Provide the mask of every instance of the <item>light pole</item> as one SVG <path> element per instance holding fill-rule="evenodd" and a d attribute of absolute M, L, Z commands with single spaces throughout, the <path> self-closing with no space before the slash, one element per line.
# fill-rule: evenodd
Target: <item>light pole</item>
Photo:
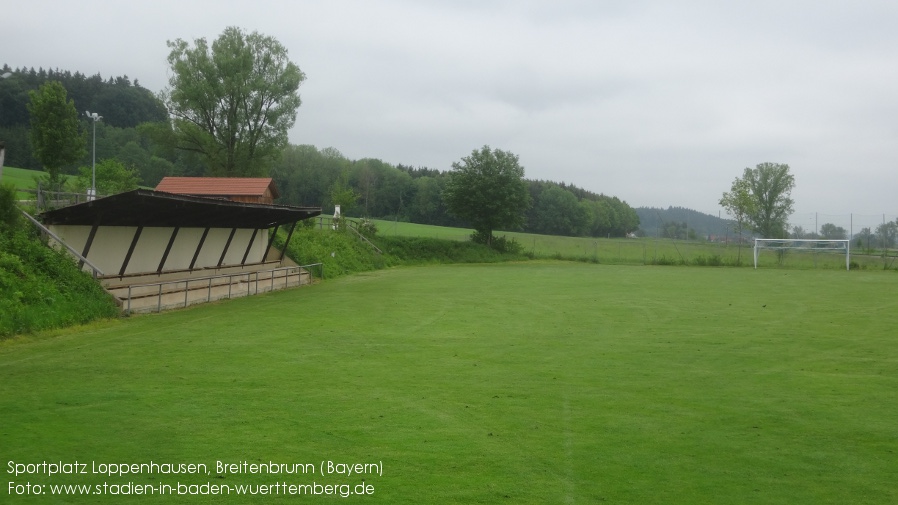
<path fill-rule="evenodd" d="M 2 179 L 2 175 L 4 162 L 5 148 L 5 142 L 0 140 L 0 179 Z M 0 78 L 6 79 L 13 75 L 11 72 L 4 72 L 6 73 L 0 74 Z"/>
<path fill-rule="evenodd" d="M 88 191 L 88 201 L 93 201 L 96 197 L 96 176 L 95 172 L 96 138 L 96 122 L 103 118 L 95 112 L 91 114 L 88 110 L 84 112 L 88 118 L 93 120 L 93 145 L 92 168 L 92 182 L 91 187 Z"/>

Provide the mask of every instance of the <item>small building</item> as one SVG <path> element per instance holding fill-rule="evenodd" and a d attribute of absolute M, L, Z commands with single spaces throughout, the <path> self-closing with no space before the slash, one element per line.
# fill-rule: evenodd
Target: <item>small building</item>
<path fill-rule="evenodd" d="M 228 200 L 247 203 L 273 204 L 275 199 L 280 196 L 272 178 L 258 178 L 236 177 L 232 178 L 216 177 L 164 177 L 155 189 L 157 191 L 175 194 Z"/>

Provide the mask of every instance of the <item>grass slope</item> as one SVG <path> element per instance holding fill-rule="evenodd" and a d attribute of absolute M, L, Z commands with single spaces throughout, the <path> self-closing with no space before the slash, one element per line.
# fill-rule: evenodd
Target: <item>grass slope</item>
<path fill-rule="evenodd" d="M 99 318 L 117 317 L 120 312 L 112 297 L 106 293 L 98 283 L 87 274 L 81 271 L 67 254 L 50 248 L 24 231 L 8 234 L 0 230 L 0 339 L 19 333 L 26 333 L 84 323 Z"/>
<path fill-rule="evenodd" d="M 40 171 L 16 168 L 14 167 L 4 166 L 0 180 L 0 184 L 11 184 L 18 189 L 36 189 L 37 185 L 37 179 L 46 175 L 46 172 Z M 18 192 L 17 197 L 21 199 L 34 199 L 34 195 L 30 193 Z"/>
<path fill-rule="evenodd" d="M 894 276 L 879 272 L 795 271 L 606 266 L 577 263 L 530 262 L 515 264 L 402 268 L 344 277 L 315 286 L 168 313 L 103 323 L 83 330 L 0 343 L 0 409 L 4 414 L 0 443 L 2 460 L 23 463 L 59 461 L 207 463 L 213 475 L 55 476 L 8 476 L 8 481 L 39 483 L 304 483 L 373 484 L 374 496 L 349 498 L 349 502 L 406 503 L 890 503 L 898 500 L 894 478 L 898 471 L 898 405 L 893 401 L 898 379 Z M 214 462 L 383 462 L 383 475 L 323 476 L 217 475 Z M 146 503 L 254 503 L 261 499 L 232 496 L 142 497 Z M 53 503 L 51 498 L 4 496 L 14 503 Z M 67 503 L 111 502 L 116 497 L 69 497 Z M 268 496 L 265 502 L 293 503 L 298 497 Z"/>

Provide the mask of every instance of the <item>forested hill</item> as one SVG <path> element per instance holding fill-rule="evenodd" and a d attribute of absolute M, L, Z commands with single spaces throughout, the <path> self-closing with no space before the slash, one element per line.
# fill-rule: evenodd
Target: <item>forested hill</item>
<path fill-rule="evenodd" d="M 446 226 L 466 226 L 448 212 L 442 198 L 448 179 L 448 171 L 389 164 L 377 159 L 350 160 L 333 148 L 318 149 L 310 145 L 289 145 L 270 171 L 281 193 L 281 204 L 321 206 L 326 211 L 334 208 L 331 199 L 332 188 L 339 185 L 351 187 L 358 196 L 355 205 L 346 206 L 341 210 L 350 216 L 394 219 L 416 223 Z M 527 212 L 523 231 L 555 235 L 606 237 L 613 236 L 619 237 L 638 230 L 638 218 L 632 208 L 619 198 L 591 192 L 568 184 L 536 180 L 525 180 L 531 197 L 531 206 Z"/>
<path fill-rule="evenodd" d="M 168 116 L 165 107 L 153 93 L 126 76 L 103 78 L 98 74 L 90 76 L 78 72 L 25 68 L 13 69 L 4 63 L 0 73 L 7 76 L 0 79 L 0 139 L 6 142 L 5 165 L 42 171 L 42 166 L 33 156 L 28 135 L 30 120 L 27 105 L 30 101 L 29 92 L 38 90 L 43 84 L 52 81 L 59 81 L 66 90 L 67 99 L 73 102 L 79 115 L 86 111 L 98 112 L 103 118 L 97 125 L 97 160 L 114 158 L 129 166 L 136 166 L 154 180 L 143 180 L 144 184 L 153 185 L 168 171 L 172 171 L 176 156 L 164 160 L 151 154 L 149 145 L 135 130 L 141 123 L 165 121 Z M 74 174 L 77 167 L 90 164 L 90 153 L 71 167 L 63 167 L 63 173 Z"/>
<path fill-rule="evenodd" d="M 10 76 L 0 81 L 0 128 L 30 125 L 27 104 L 30 100 L 28 92 L 37 89 L 46 82 L 59 81 L 66 90 L 68 99 L 74 102 L 76 110 L 80 113 L 86 110 L 102 111 L 103 121 L 112 126 L 120 128 L 134 127 L 143 122 L 163 121 L 167 119 L 167 112 L 164 106 L 152 92 L 140 86 L 136 80 L 132 83 L 127 76 L 113 77 L 104 80 L 100 74 L 89 76 L 78 72 L 38 69 L 13 69 L 4 64 L 0 74 L 10 72 Z"/>
<path fill-rule="evenodd" d="M 99 164 L 106 160 L 116 161 L 125 169 L 133 171 L 139 185 L 153 187 L 166 175 L 201 176 L 206 173 L 203 163 L 189 152 L 166 148 L 155 141 L 153 124 L 162 124 L 169 118 L 166 109 L 157 96 L 126 76 L 103 79 L 100 75 L 88 76 L 79 72 L 37 69 L 13 69 L 4 64 L 0 74 L 9 74 L 0 80 L 0 138 L 6 142 L 6 165 L 40 171 L 42 167 L 32 154 L 28 136 L 30 121 L 27 105 L 30 101 L 29 93 L 50 81 L 60 81 L 79 115 L 86 111 L 98 112 L 104 120 L 92 124 L 82 115 L 82 128 L 89 129 L 90 150 L 82 159 L 62 169 L 62 174 L 74 174 L 91 166 L 94 153 Z M 280 204 L 318 206 L 330 213 L 334 207 L 331 196 L 336 187 L 350 189 L 357 195 L 356 204 L 342 210 L 350 216 L 395 219 L 423 224 L 465 226 L 449 213 L 442 199 L 449 172 L 430 168 L 395 165 L 375 159 L 350 160 L 331 147 L 320 149 L 310 145 L 288 145 L 270 168 L 269 175 L 275 179 L 281 194 Z M 641 225 L 637 214 L 623 199 L 586 190 L 570 184 L 539 180 L 525 180 L 531 199 L 523 231 L 554 235 L 620 237 L 637 231 Z"/>
<path fill-rule="evenodd" d="M 668 238 L 685 238 L 688 232 L 690 238 L 707 239 L 712 236 L 725 236 L 728 232 L 732 234 L 734 227 L 734 222 L 730 220 L 681 207 L 669 207 L 665 209 L 649 207 L 639 207 L 634 209 L 640 220 L 640 229 L 646 236 Z"/>

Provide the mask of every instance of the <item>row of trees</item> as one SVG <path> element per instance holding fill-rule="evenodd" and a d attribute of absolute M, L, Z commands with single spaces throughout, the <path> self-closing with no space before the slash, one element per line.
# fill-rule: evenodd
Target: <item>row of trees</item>
<path fill-rule="evenodd" d="M 286 49 L 273 38 L 228 27 L 212 44 L 197 38 L 192 44 L 180 39 L 169 42 L 170 86 L 156 97 L 126 78 L 103 80 L 98 76 L 89 78 L 78 72 L 7 70 L 0 97 L 5 97 L 8 110 L 17 110 L 27 89 L 26 115 L 3 112 L 6 129 L 26 129 L 32 160 L 10 159 L 10 164 L 32 169 L 33 161 L 49 172 L 51 183 L 59 182 L 61 173 L 78 174 L 75 184 L 84 189 L 89 126 L 96 127 L 97 173 L 100 193 L 125 190 L 138 184 L 155 185 L 164 175 L 258 176 L 272 174 L 282 191 L 282 203 L 328 207 L 342 201 L 349 212 L 360 216 L 392 218 L 437 225 L 472 225 L 487 243 L 496 229 L 522 229 L 541 233 L 593 236 L 621 236 L 636 230 L 640 220 L 626 202 L 571 186 L 545 181 L 526 181 L 516 155 L 485 146 L 454 164 L 451 172 L 391 165 L 375 159 L 349 160 L 334 149 L 287 145 L 287 131 L 293 126 L 300 101 L 297 89 L 306 77 L 288 57 Z M 93 126 L 80 112 L 90 109 L 101 112 L 103 121 Z M 121 114 L 122 107 L 133 114 Z"/>
<path fill-rule="evenodd" d="M 135 127 L 141 123 L 149 121 L 166 121 L 167 112 L 163 104 L 148 90 L 140 86 L 137 81 L 132 82 L 127 76 L 120 76 L 103 79 L 100 74 L 88 76 L 79 72 L 62 71 L 57 69 L 12 68 L 4 64 L 0 73 L 7 76 L 0 83 L 0 128 L 6 128 L 25 125 L 30 121 L 27 106 L 29 93 L 36 90 L 45 83 L 54 81 L 58 82 L 66 89 L 68 97 L 81 107 L 78 111 L 89 110 L 102 110 L 105 123 L 120 128 Z"/>
<path fill-rule="evenodd" d="M 6 165 L 15 167 L 74 175 L 91 164 L 94 149 L 86 149 L 93 141 L 93 125 L 83 112 L 87 110 L 99 111 L 103 119 L 96 124 L 96 161 L 114 160 L 137 174 L 140 183 L 153 187 L 166 174 L 202 175 L 203 170 L 190 153 L 176 151 L 154 143 L 142 130 L 147 125 L 157 123 L 168 116 L 163 103 L 149 91 L 124 77 L 116 77 L 103 80 L 100 76 L 86 77 L 78 72 L 13 69 L 4 65 L 0 87 L 0 136 L 6 143 L 7 149 Z M 34 142 L 35 135 L 46 138 L 51 131 L 59 144 L 71 143 L 73 156 L 63 160 L 61 167 L 51 161 L 49 166 L 41 156 L 42 146 Z M 65 129 L 41 128 L 51 120 Z M 29 112 L 35 105 L 41 110 Z M 55 156 L 62 156 L 59 150 Z"/>
<path fill-rule="evenodd" d="M 319 150 L 312 146 L 287 146 L 268 172 L 275 178 L 284 195 L 281 203 L 330 207 L 336 202 L 333 197 L 336 186 L 352 189 L 354 207 L 346 208 L 351 214 L 398 219 L 427 224 L 460 226 L 479 221 L 461 211 L 451 212 L 444 198 L 450 173 L 430 169 L 391 165 L 375 159 L 349 160 L 333 148 Z M 576 187 L 547 181 L 525 181 L 523 186 L 533 204 L 521 210 L 514 206 L 503 206 L 498 211 L 487 207 L 502 198 L 500 194 L 476 209 L 493 219 L 507 209 L 520 210 L 520 219 L 514 222 L 503 221 L 503 227 L 550 234 L 605 236 L 620 236 L 636 229 L 638 220 L 633 209 L 617 198 L 594 194 Z M 34 155 L 49 173 L 51 182 L 58 181 L 61 167 L 71 164 L 86 154 L 87 137 L 73 100 L 67 98 L 66 91 L 58 81 L 50 81 L 30 93 L 31 142 Z M 100 122 L 97 131 L 98 164 L 96 169 L 99 193 L 106 194 L 131 189 L 141 183 L 153 185 L 165 175 L 175 173 L 173 161 L 150 154 L 152 144 L 143 133 L 147 124 L 134 128 L 119 128 Z M 90 167 L 83 164 L 76 171 L 68 190 L 81 191 L 90 186 Z M 501 152 L 483 148 L 479 154 L 484 161 Z M 507 153 L 503 154 L 517 166 L 517 158 Z M 517 173 L 519 179 L 523 178 L 522 167 Z M 509 188 L 492 184 L 498 190 Z"/>
<path fill-rule="evenodd" d="M 806 231 L 802 226 L 793 226 L 789 238 L 802 239 L 830 239 L 837 240 L 854 239 L 857 246 L 866 248 L 879 247 L 893 247 L 896 243 L 896 236 L 898 236 L 898 220 L 885 222 L 875 227 L 875 231 L 869 227 L 863 228 L 851 238 L 849 232 L 843 227 L 830 223 L 825 223 L 820 226 L 819 232 Z"/>
<path fill-rule="evenodd" d="M 5 77 L 0 79 L 0 136 L 7 144 L 7 165 L 42 171 L 45 167 L 34 151 L 39 148 L 32 143 L 31 132 L 33 114 L 28 110 L 32 94 L 40 91 L 42 86 L 55 82 L 64 90 L 65 100 L 73 102 L 77 133 L 82 136 L 88 125 L 87 119 L 81 115 L 85 110 L 100 111 L 104 119 L 98 126 L 98 156 L 103 150 L 109 157 L 127 142 L 118 142 L 122 131 L 133 139 L 137 136 L 135 129 L 140 123 L 166 121 L 167 115 L 165 107 L 150 91 L 131 81 L 127 76 L 104 79 L 99 75 L 87 76 L 78 72 L 38 69 L 12 68 L 4 64 L 0 74 Z M 90 163 L 90 154 L 86 150 L 74 161 L 63 165 L 59 170 L 63 173 L 75 173 L 79 165 Z M 146 159 L 151 155 L 145 142 L 137 142 L 129 148 L 133 153 L 135 146 L 146 152 Z M 108 135 L 117 141 L 106 145 L 102 139 Z M 58 88 L 52 93 L 61 94 Z"/>
<path fill-rule="evenodd" d="M 863 229 L 853 237 L 856 247 L 871 250 L 877 248 L 894 248 L 898 243 L 898 219 L 895 221 L 885 222 L 877 226 L 875 231 L 868 227 L 861 228 Z"/>
<path fill-rule="evenodd" d="M 297 205 L 319 205 L 330 209 L 336 202 L 332 196 L 337 187 L 353 188 L 356 197 L 352 205 L 342 202 L 343 212 L 357 216 L 376 217 L 443 226 L 476 226 L 486 220 L 490 229 L 516 229 L 537 233 L 578 236 L 622 236 L 639 228 L 639 219 L 634 210 L 620 199 L 590 192 L 570 185 L 523 179 L 523 171 L 515 155 L 485 146 L 454 164 L 452 172 L 400 165 L 394 166 L 377 159 L 349 160 L 334 148 L 319 149 L 309 145 L 295 146 L 289 145 L 270 171 L 281 191 L 282 203 Z M 502 224 L 497 228 L 490 222 L 510 210 L 520 214 L 516 219 L 500 220 Z M 486 180 L 484 187 L 477 187 L 481 179 Z M 485 168 L 495 161 L 498 168 Z M 466 208 L 474 209 L 473 216 L 467 212 Z M 457 183 L 449 184 L 454 177 Z"/>

